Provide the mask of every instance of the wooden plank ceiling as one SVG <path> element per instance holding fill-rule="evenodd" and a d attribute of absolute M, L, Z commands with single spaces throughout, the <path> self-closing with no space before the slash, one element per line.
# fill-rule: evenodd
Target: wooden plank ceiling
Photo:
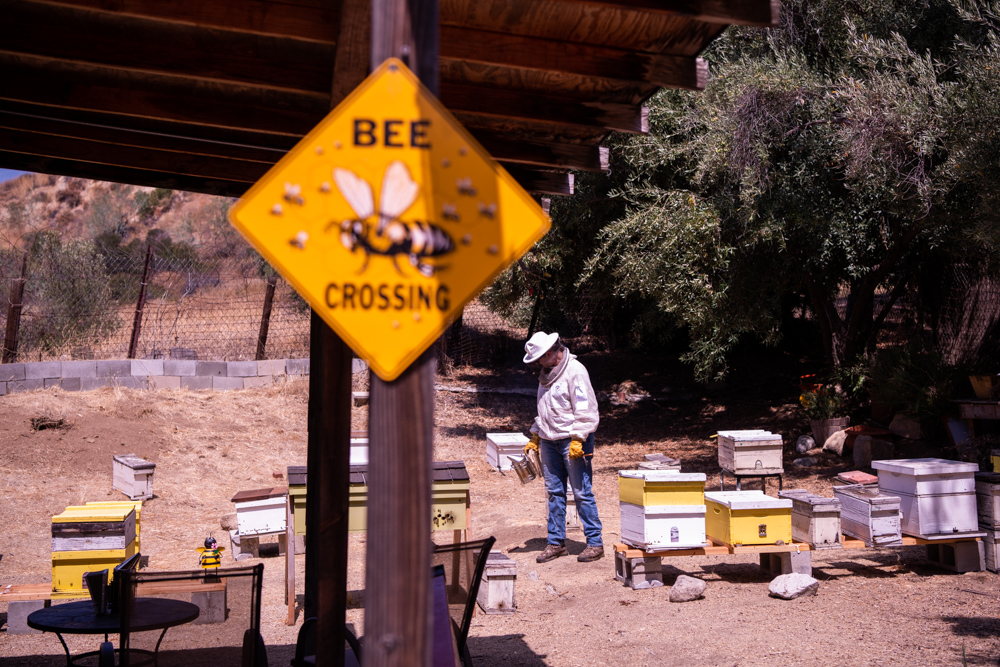
<path fill-rule="evenodd" d="M 4 29 L 0 35 L 0 167 L 234 196 L 240 196 L 365 77 L 368 65 L 369 4 L 362 0 L 2 0 Z M 660 87 L 703 89 L 708 69 L 698 55 L 728 24 L 775 25 L 779 14 L 777 0 L 440 0 L 440 99 L 474 135 L 528 190 L 541 194 L 571 194 L 573 170 L 607 170 L 607 150 L 600 145 L 610 131 L 647 132 L 645 101 Z"/>

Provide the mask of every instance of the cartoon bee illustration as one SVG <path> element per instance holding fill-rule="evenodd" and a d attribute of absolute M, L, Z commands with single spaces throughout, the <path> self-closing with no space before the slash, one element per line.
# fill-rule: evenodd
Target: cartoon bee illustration
<path fill-rule="evenodd" d="M 371 185 L 348 169 L 336 168 L 332 174 L 337 187 L 356 215 L 356 219 L 345 219 L 340 224 L 340 239 L 345 248 L 353 252 L 359 249 L 365 254 L 365 260 L 358 273 L 363 273 L 367 268 L 371 254 L 390 257 L 396 270 L 403 275 L 396 259 L 401 255 L 408 255 L 409 262 L 423 275 L 429 277 L 444 267 L 433 265 L 423 260 L 448 254 L 456 247 L 448 232 L 429 222 L 399 220 L 400 216 L 414 203 L 420 187 L 413 181 L 405 164 L 396 160 L 386 167 L 380 194 L 380 206 L 374 228 L 369 219 L 376 215 Z M 327 226 L 327 232 L 338 222 L 334 221 Z"/>

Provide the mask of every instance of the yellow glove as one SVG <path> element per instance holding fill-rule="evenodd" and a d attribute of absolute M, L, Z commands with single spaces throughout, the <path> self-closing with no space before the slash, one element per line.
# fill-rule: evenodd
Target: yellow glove
<path fill-rule="evenodd" d="M 574 437 L 571 441 L 569 448 L 569 454 L 570 458 L 577 459 L 583 458 L 585 455 L 583 447 L 583 442 L 578 438 Z"/>
<path fill-rule="evenodd" d="M 533 433 L 528 443 L 523 447 L 523 452 L 526 456 L 530 450 L 538 451 L 539 449 L 540 438 L 537 433 Z"/>

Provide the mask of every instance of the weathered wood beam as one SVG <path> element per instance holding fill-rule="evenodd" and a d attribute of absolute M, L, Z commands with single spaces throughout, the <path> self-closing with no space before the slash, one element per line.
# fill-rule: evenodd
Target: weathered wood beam
<path fill-rule="evenodd" d="M 515 180 L 530 193 L 544 195 L 571 196 L 574 192 L 574 174 L 568 173 L 543 171 L 528 169 L 512 163 L 502 163 L 504 167 Z"/>
<path fill-rule="evenodd" d="M 441 26 L 441 60 L 458 60 L 510 67 L 544 70 L 582 76 L 637 81 L 659 86 L 699 90 L 704 89 L 707 79 L 707 62 L 700 58 L 635 52 L 621 49 L 565 42 L 450 26 Z"/>
<path fill-rule="evenodd" d="M 780 0 L 555 0 L 562 2 L 600 6 L 686 17 L 709 23 L 733 24 L 769 27 L 777 26 L 780 12 Z"/>
<path fill-rule="evenodd" d="M 335 55 L 331 91 L 331 108 L 338 104 L 363 81 L 369 71 L 371 40 L 371 0 L 341 0 L 339 13 L 341 17 Z"/>
<path fill-rule="evenodd" d="M 568 100 L 560 96 L 482 86 L 469 86 L 448 82 L 442 82 L 440 100 L 452 112 L 501 118 L 520 119 L 561 124 L 577 124 L 630 133 L 648 133 L 648 111 L 645 107 L 620 104 Z"/>
<path fill-rule="evenodd" d="M 557 169 L 591 171 L 608 171 L 609 150 L 605 147 L 574 144 L 563 144 L 535 141 L 512 141 L 507 137 L 491 133 L 472 131 L 473 135 L 497 161 Z"/>

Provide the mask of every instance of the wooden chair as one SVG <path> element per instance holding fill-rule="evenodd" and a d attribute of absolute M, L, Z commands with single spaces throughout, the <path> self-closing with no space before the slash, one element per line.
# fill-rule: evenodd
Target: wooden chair
<path fill-rule="evenodd" d="M 447 601 L 458 651 L 464 667 L 472 667 L 472 662 L 467 643 L 468 634 L 477 601 L 478 592 L 488 555 L 495 542 L 495 536 L 486 539 L 454 544 L 434 545 L 432 565 L 443 565 L 445 572 Z"/>
<path fill-rule="evenodd" d="M 159 572 L 124 572 L 121 583 L 121 616 L 120 667 L 128 667 L 136 652 L 152 654 L 159 667 L 188 667 L 234 665 L 245 667 L 268 667 L 267 654 L 260 632 L 260 621 L 263 563 L 251 567 Z M 199 608 L 199 616 L 193 622 L 173 627 L 156 638 L 154 632 L 137 632 L 131 618 L 138 598 L 164 598 L 193 603 Z"/>

